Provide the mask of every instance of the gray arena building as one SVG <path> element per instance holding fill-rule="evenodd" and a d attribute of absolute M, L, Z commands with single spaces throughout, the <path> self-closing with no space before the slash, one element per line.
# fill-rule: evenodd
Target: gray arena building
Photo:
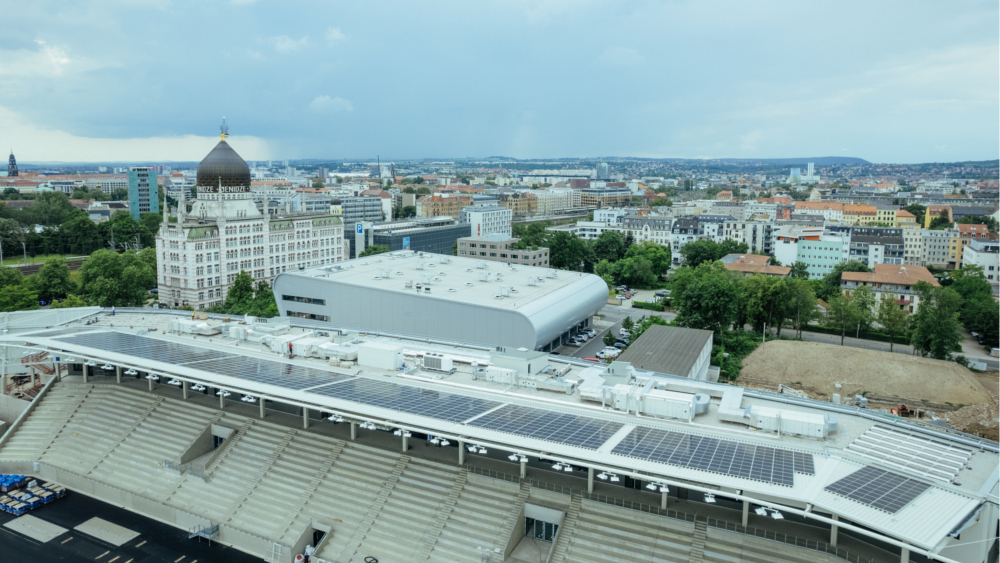
<path fill-rule="evenodd" d="M 593 317 L 607 302 L 607 285 L 596 275 L 407 251 L 399 251 L 348 261 L 335 266 L 306 269 L 282 274 L 275 279 L 274 292 L 281 315 L 331 323 L 340 327 L 390 332 L 459 342 L 550 351 L 565 342 L 574 331 L 589 326 Z"/>

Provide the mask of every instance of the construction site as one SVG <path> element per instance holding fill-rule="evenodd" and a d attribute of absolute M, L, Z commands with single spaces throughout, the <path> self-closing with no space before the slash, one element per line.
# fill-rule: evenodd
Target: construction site
<path fill-rule="evenodd" d="M 0 439 L 0 471 L 44 481 L 182 531 L 186 542 L 206 542 L 269 562 L 455 562 L 528 563 L 661 561 L 878 562 L 934 561 L 968 563 L 997 560 L 998 443 L 980 437 L 860 405 L 657 374 L 620 362 L 602 366 L 524 349 L 478 346 L 268 319 L 210 317 L 88 308 L 8 316 L 0 343 L 4 360 L 4 416 L 11 419 Z"/>

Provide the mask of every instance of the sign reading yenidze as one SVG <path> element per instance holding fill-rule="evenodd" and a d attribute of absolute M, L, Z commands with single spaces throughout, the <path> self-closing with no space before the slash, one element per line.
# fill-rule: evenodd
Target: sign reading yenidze
<path fill-rule="evenodd" d="M 197 189 L 199 193 L 250 193 L 251 191 L 250 186 L 221 186 L 217 185 L 211 186 L 202 186 L 198 185 Z"/>

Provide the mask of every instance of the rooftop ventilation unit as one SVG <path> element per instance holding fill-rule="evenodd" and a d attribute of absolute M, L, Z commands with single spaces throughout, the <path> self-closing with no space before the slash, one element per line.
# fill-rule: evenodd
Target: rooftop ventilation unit
<path fill-rule="evenodd" d="M 538 285 L 538 281 L 536 277 L 529 277 L 528 280 L 528 285 L 531 286 L 536 286 Z"/>
<path fill-rule="evenodd" d="M 477 261 L 477 268 L 480 269 L 485 269 L 487 268 L 486 263 L 485 261 Z"/>
<path fill-rule="evenodd" d="M 430 283 L 430 277 L 431 276 L 422 274 L 420 278 L 421 283 L 426 285 Z"/>
<path fill-rule="evenodd" d="M 407 280 L 405 283 L 405 288 L 412 288 L 413 286 L 413 281 L 411 280 Z"/>
<path fill-rule="evenodd" d="M 556 271 L 552 269 L 548 269 L 546 272 L 547 277 L 550 278 L 554 278 L 557 276 Z"/>
<path fill-rule="evenodd" d="M 422 261 L 419 261 L 417 265 L 417 269 L 422 270 L 424 269 L 425 265 L 426 264 Z"/>
<path fill-rule="evenodd" d="M 490 274 L 487 272 L 483 272 L 479 274 L 479 281 L 487 282 L 490 281 Z"/>

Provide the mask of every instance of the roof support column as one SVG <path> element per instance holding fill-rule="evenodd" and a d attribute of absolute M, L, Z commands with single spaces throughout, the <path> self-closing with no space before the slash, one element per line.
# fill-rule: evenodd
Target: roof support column
<path fill-rule="evenodd" d="M 265 416 L 265 401 L 262 397 L 258 399 L 259 403 L 259 418 L 263 419 Z"/>
<path fill-rule="evenodd" d="M 188 399 L 189 389 L 189 382 L 187 381 L 182 381 L 182 397 L 183 401 Z"/>
<path fill-rule="evenodd" d="M 835 547 L 837 546 L 838 534 L 838 526 L 834 524 L 835 525 L 831 525 L 830 540 L 829 542 L 830 546 Z M 839 521 L 839 516 L 835 514 L 831 516 L 834 521 Z"/>
<path fill-rule="evenodd" d="M 666 487 L 663 487 L 664 490 L 661 493 L 661 504 L 660 508 L 663 510 L 667 510 L 668 495 L 668 491 Z"/>
<path fill-rule="evenodd" d="M 83 369 L 83 383 L 87 383 L 89 378 L 88 375 L 88 366 L 84 362 Z"/>
<path fill-rule="evenodd" d="M 910 561 L 910 553 L 909 549 L 905 548 L 901 548 L 901 552 L 900 563 L 909 563 Z"/>
<path fill-rule="evenodd" d="M 350 424 L 350 436 L 351 440 L 356 440 L 357 438 L 357 424 L 355 421 L 351 421 Z"/>
<path fill-rule="evenodd" d="M 743 500 L 742 521 L 742 526 L 746 528 L 748 524 L 748 520 L 750 504 L 747 500 Z"/>
<path fill-rule="evenodd" d="M 219 406 L 220 410 L 224 409 L 224 390 L 221 389 L 217 389 L 217 393 L 219 397 Z"/>
<path fill-rule="evenodd" d="M 149 391 L 152 392 L 153 390 L 154 384 L 154 380 L 152 379 L 147 379 L 148 383 Z"/>
<path fill-rule="evenodd" d="M 592 494 L 594 490 L 594 468 L 589 466 L 588 471 L 587 490 L 588 494 Z"/>
<path fill-rule="evenodd" d="M 115 371 L 116 369 L 116 382 L 117 384 L 121 384 L 122 380 L 122 375 L 121 366 L 116 366 Z"/>
<path fill-rule="evenodd" d="M 465 448 L 465 442 L 459 439 L 458 444 L 458 463 L 460 466 L 464 466 Z"/>
<path fill-rule="evenodd" d="M 308 429 L 309 425 L 309 419 L 308 417 L 309 413 L 309 409 L 305 407 L 304 406 L 302 410 L 303 420 L 303 429 Z"/>
<path fill-rule="evenodd" d="M 522 479 L 526 478 L 526 470 L 527 460 L 526 456 L 522 456 L 521 458 L 520 467 L 520 478 Z"/>
<path fill-rule="evenodd" d="M 404 453 L 407 452 L 408 448 L 408 438 L 405 433 L 402 436 L 402 450 Z"/>

